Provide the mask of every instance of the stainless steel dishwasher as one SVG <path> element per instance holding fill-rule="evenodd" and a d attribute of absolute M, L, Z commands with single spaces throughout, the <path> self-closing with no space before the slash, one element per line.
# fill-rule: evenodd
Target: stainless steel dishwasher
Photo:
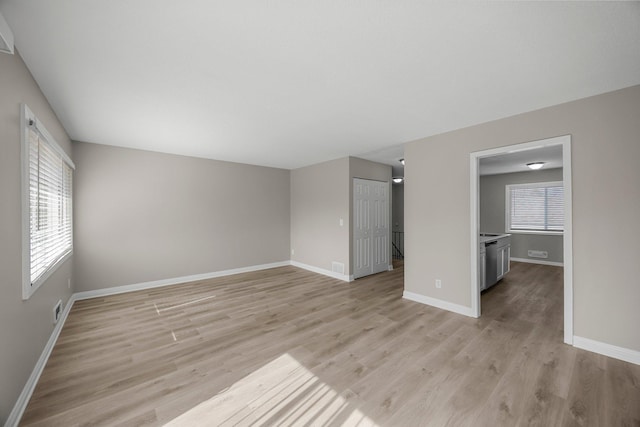
<path fill-rule="evenodd" d="M 498 241 L 492 241 L 485 243 L 486 253 L 486 280 L 485 289 L 487 289 L 493 285 L 497 282 L 498 273 L 497 269 L 498 253 Z"/>

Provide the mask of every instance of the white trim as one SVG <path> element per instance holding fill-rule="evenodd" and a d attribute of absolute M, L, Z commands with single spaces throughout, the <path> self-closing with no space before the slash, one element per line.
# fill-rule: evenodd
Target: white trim
<path fill-rule="evenodd" d="M 478 260 L 479 256 L 479 232 L 480 228 L 479 199 L 479 157 L 471 152 L 470 159 L 470 207 L 471 211 L 470 218 L 470 243 L 471 265 L 470 276 L 471 305 L 472 317 L 479 318 L 481 315 L 481 307 Z"/>
<path fill-rule="evenodd" d="M 27 128 L 27 119 L 34 121 L 36 129 L 51 147 L 55 151 L 59 154 L 66 163 L 75 171 L 75 165 L 69 156 L 64 150 L 57 142 L 53 136 L 49 133 L 44 125 L 35 115 L 29 108 L 26 104 L 22 104 L 22 109 L 21 109 L 24 114 L 24 122 L 21 123 L 23 130 Z"/>
<path fill-rule="evenodd" d="M 510 259 L 513 261 L 521 262 L 525 263 L 536 264 L 554 266 L 562 267 L 565 265 L 561 262 L 547 261 L 535 259 L 527 258 L 519 258 L 511 257 Z"/>
<path fill-rule="evenodd" d="M 456 304 L 446 301 L 426 296 L 408 291 L 405 290 L 403 293 L 403 298 L 416 302 L 435 307 L 441 309 L 453 312 L 459 314 L 470 317 L 476 317 L 473 312 L 472 308 Z"/>
<path fill-rule="evenodd" d="M 573 345 L 577 348 L 589 351 L 620 360 L 638 365 L 640 365 L 640 351 L 625 348 L 606 343 L 601 342 L 578 336 L 573 336 Z"/>
<path fill-rule="evenodd" d="M 574 321 L 573 310 L 574 306 L 573 295 L 573 254 L 572 250 L 573 246 L 572 217 L 572 182 L 571 159 L 571 136 L 567 135 L 562 143 L 563 151 L 563 173 L 564 195 L 564 218 L 563 247 L 564 281 L 564 342 L 568 344 L 573 344 L 574 328 Z"/>
<path fill-rule="evenodd" d="M 290 265 L 310 271 L 316 273 L 334 278 L 340 280 L 347 282 L 350 282 L 354 280 L 353 275 L 349 275 L 337 273 L 329 270 L 317 267 L 291 260 Z"/>
<path fill-rule="evenodd" d="M 74 293 L 66 303 L 60 318 L 54 328 L 51 335 L 44 348 L 32 372 L 7 419 L 5 423 L 5 427 L 13 427 L 18 425 L 33 393 L 50 355 L 53 349 L 75 300 L 76 300 Z"/>
<path fill-rule="evenodd" d="M 28 147 L 28 135 L 26 131 L 27 125 L 27 116 L 32 113 L 26 105 L 22 104 L 22 108 L 20 108 L 21 158 L 21 192 L 22 244 L 22 279 L 21 283 L 22 291 L 22 299 L 27 300 L 35 291 L 31 285 L 30 270 L 30 201 L 29 177 L 30 171 L 28 161 L 29 154 Z"/>
<path fill-rule="evenodd" d="M 478 239 L 479 227 L 479 182 L 478 165 L 480 159 L 497 155 L 517 152 L 561 144 L 563 152 L 562 160 L 563 165 L 564 208 L 563 257 L 564 263 L 564 343 L 573 344 L 573 329 L 574 325 L 573 312 L 573 274 L 572 249 L 573 245 L 572 234 L 572 201 L 571 160 L 571 134 L 556 137 L 470 153 L 470 225 L 471 297 L 472 311 L 477 318 L 481 313 L 477 258 L 479 253 Z"/>
<path fill-rule="evenodd" d="M 203 280 L 243 273 L 268 269 L 290 265 L 288 261 L 277 262 L 251 266 L 200 274 L 172 278 L 121 286 L 90 291 L 79 292 L 75 294 L 76 300 L 81 300 L 112 295 L 173 285 L 196 281 Z"/>

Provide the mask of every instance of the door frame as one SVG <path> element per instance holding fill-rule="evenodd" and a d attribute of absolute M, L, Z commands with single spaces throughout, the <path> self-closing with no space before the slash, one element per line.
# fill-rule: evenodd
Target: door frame
<path fill-rule="evenodd" d="M 563 248 L 564 284 L 564 342 L 573 345 L 573 262 L 572 249 L 573 245 L 572 230 L 572 193 L 571 170 L 571 134 L 556 137 L 517 144 L 470 153 L 470 223 L 471 283 L 471 310 L 474 317 L 481 317 L 481 302 L 478 278 L 479 234 L 480 223 L 479 206 L 479 160 L 483 158 L 556 145 L 562 145 L 563 182 L 564 194 L 564 219 Z"/>

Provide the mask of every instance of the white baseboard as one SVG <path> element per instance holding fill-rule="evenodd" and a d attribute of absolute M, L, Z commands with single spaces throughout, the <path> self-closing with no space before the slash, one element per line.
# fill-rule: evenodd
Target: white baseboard
<path fill-rule="evenodd" d="M 127 285 L 90 291 L 79 292 L 75 294 L 76 300 L 80 300 L 124 293 L 129 292 L 149 289 L 201 280 L 205 280 L 220 277 L 262 270 L 290 265 L 289 261 L 278 262 L 251 266 L 208 273 L 199 274 L 146 282 L 135 284 Z"/>
<path fill-rule="evenodd" d="M 350 282 L 354 280 L 353 275 L 349 275 L 337 273 L 332 271 L 317 267 L 291 260 L 290 265 L 307 270 L 313 272 L 327 276 L 343 281 Z"/>
<path fill-rule="evenodd" d="M 403 298 L 416 302 L 442 309 L 470 317 L 476 317 L 470 307 L 463 306 L 446 301 L 418 294 L 404 290 L 403 294 Z"/>
<path fill-rule="evenodd" d="M 75 294 L 73 294 L 66 303 L 59 319 L 53 330 L 51 335 L 44 348 L 35 366 L 15 404 L 5 423 L 4 427 L 13 427 L 18 426 L 39 379 L 58 338 L 75 300 Z"/>
<path fill-rule="evenodd" d="M 565 265 L 561 262 L 547 261 L 535 259 L 527 258 L 519 258 L 511 257 L 510 260 L 519 262 L 535 264 L 546 265 L 563 267 Z"/>
<path fill-rule="evenodd" d="M 573 345 L 578 348 L 596 353 L 638 365 L 640 365 L 640 351 L 633 350 L 601 342 L 578 336 L 573 336 Z"/>

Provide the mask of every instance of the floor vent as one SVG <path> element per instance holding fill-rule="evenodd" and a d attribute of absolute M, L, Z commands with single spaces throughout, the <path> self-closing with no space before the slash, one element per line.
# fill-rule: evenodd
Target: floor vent
<path fill-rule="evenodd" d="M 548 258 L 548 253 L 547 251 L 533 250 L 528 250 L 528 256 L 534 258 L 544 258 L 544 259 Z"/>

